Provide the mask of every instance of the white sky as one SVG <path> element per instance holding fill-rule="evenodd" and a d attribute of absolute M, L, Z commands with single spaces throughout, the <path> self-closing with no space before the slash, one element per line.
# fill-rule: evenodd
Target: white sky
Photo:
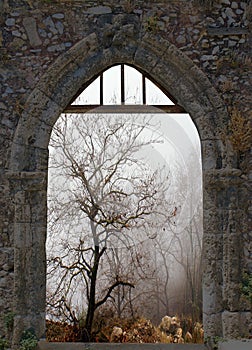
<path fill-rule="evenodd" d="M 183 170 L 183 175 L 187 180 L 187 185 L 188 189 L 187 198 L 190 198 L 190 202 L 195 202 L 195 207 L 201 198 L 195 198 L 194 189 L 199 181 L 201 186 L 201 162 L 197 160 L 201 159 L 200 146 L 200 139 L 196 128 L 189 115 L 190 114 L 167 114 L 157 109 L 157 114 L 155 111 L 155 118 L 160 126 L 160 134 L 163 139 L 163 143 L 154 145 L 148 152 L 148 162 L 150 167 L 155 167 L 159 164 L 165 164 L 168 172 L 178 162 Z M 118 65 L 111 68 L 103 73 L 103 93 L 104 105 L 121 104 L 121 67 Z M 125 89 L 125 104 L 142 104 L 142 74 L 138 71 L 130 66 L 124 65 Z M 172 101 L 154 84 L 150 80 L 146 78 L 146 105 L 173 105 Z M 73 104 L 100 104 L 99 96 L 100 90 L 100 82 L 99 77 L 92 83 L 78 97 Z M 196 161 L 196 165 L 199 176 L 191 176 L 192 156 L 192 152 Z M 181 217 L 189 217 L 188 210 L 194 212 L 193 208 L 189 209 L 188 205 L 185 205 L 184 210 L 188 212 L 181 213 Z M 132 117 L 141 119 L 140 115 L 135 115 L 131 114 Z M 173 176 L 177 176 L 174 172 Z"/>
<path fill-rule="evenodd" d="M 186 183 L 186 187 L 185 200 L 181 207 L 180 212 L 181 222 L 179 222 L 181 232 L 189 223 L 192 215 L 195 211 L 200 200 L 201 203 L 202 192 L 193 190 L 201 184 L 201 162 L 198 160 L 201 158 L 199 137 L 196 128 L 188 114 L 167 114 L 157 109 L 155 115 L 156 121 L 161 125 L 158 132 L 164 142 L 150 145 L 148 149 L 140 151 L 139 158 L 144 152 L 149 166 L 154 169 L 163 164 L 168 173 L 178 162 L 183 172 L 183 179 Z M 125 65 L 125 95 L 127 104 L 142 104 L 142 75 L 133 68 Z M 104 104 L 120 104 L 120 85 L 120 66 L 115 66 L 104 73 Z M 100 104 L 99 97 L 100 86 L 99 81 L 97 78 L 76 100 L 73 104 Z M 156 104 L 164 104 L 168 105 L 173 103 L 151 82 L 147 78 L 146 83 L 146 102 L 151 105 Z M 173 171 L 171 182 L 176 183 L 178 174 Z M 141 123 L 141 115 L 131 114 L 130 117 L 139 118 L 139 123 Z M 196 162 L 192 164 L 191 153 Z M 176 200 L 177 193 L 174 193 L 174 204 Z"/>
<path fill-rule="evenodd" d="M 104 105 L 119 104 L 121 103 L 120 88 L 121 84 L 120 79 L 120 64 L 105 71 L 103 75 L 104 87 Z M 124 65 L 125 73 L 125 96 L 126 104 L 142 104 L 142 74 L 138 71 L 130 66 Z M 189 114 L 165 114 L 167 120 L 167 116 L 181 127 L 196 148 L 200 147 L 200 142 L 197 130 L 190 117 Z M 172 101 L 153 83 L 148 79 L 146 77 L 146 105 L 173 105 Z M 74 104 L 100 104 L 99 98 L 100 84 L 99 78 L 98 78 L 85 89 L 73 103 Z M 168 122 L 166 123 L 167 128 L 169 128 Z"/>

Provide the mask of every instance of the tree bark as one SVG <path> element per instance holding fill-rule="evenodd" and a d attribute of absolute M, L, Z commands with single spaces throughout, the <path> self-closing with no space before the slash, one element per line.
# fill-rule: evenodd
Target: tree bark
<path fill-rule="evenodd" d="M 96 297 L 96 286 L 97 276 L 99 264 L 100 259 L 103 252 L 103 251 L 100 252 L 99 246 L 95 246 L 94 253 L 94 262 L 90 278 L 90 288 L 87 313 L 85 324 L 85 328 L 90 341 L 91 337 L 92 325 L 93 323 L 94 315 L 96 307 L 96 301 L 95 303 Z"/>

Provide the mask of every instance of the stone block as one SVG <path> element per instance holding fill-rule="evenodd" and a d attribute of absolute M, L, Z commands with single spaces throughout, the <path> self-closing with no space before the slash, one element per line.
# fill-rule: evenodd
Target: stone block
<path fill-rule="evenodd" d="M 40 46 L 42 43 L 42 42 L 37 31 L 37 23 L 35 18 L 31 17 L 25 17 L 23 20 L 23 24 L 27 34 L 31 46 L 34 47 Z"/>
<path fill-rule="evenodd" d="M 221 230 L 214 232 L 215 231 L 213 228 L 213 233 L 211 233 L 204 231 L 204 241 L 203 252 L 204 250 L 205 260 L 208 257 L 209 260 L 213 259 L 216 260 L 220 260 L 222 259 L 223 251 L 223 239 L 222 235 Z"/>
<path fill-rule="evenodd" d="M 218 345 L 218 349 L 221 350 L 238 350 L 236 349 L 243 350 L 250 350 L 252 346 L 252 340 L 247 339 L 243 339 L 241 340 L 228 340 L 220 341 Z"/>
<path fill-rule="evenodd" d="M 89 14 L 98 15 L 102 15 L 112 13 L 112 11 L 110 7 L 108 6 L 94 6 L 96 7 L 92 7 L 87 10 L 88 15 Z"/>
<path fill-rule="evenodd" d="M 222 322 L 221 313 L 204 313 L 203 311 L 203 318 L 204 330 L 206 337 L 222 337 Z"/>
<path fill-rule="evenodd" d="M 203 163 L 202 165 L 203 169 L 203 173 L 216 168 L 216 167 L 218 156 L 216 141 L 211 139 L 209 140 L 204 140 L 201 142 L 202 148 L 202 155 Z M 203 181 L 207 181 L 206 177 Z"/>
<path fill-rule="evenodd" d="M 211 117 L 211 114 L 206 114 L 197 118 L 197 120 L 196 120 L 199 132 L 199 134 L 201 141 L 210 140 L 212 140 L 216 138 L 215 136 L 216 130 L 212 122 L 214 121 L 214 118 Z M 199 105 L 201 105 L 200 102 Z"/>
<path fill-rule="evenodd" d="M 221 267 L 221 260 L 217 260 L 208 258 L 210 259 L 204 259 L 204 267 L 203 288 L 204 312 L 208 315 L 221 312 L 223 308 L 222 293 L 221 286 L 222 282 Z"/>
<path fill-rule="evenodd" d="M 14 259 L 13 248 L 0 248 L 0 268 L 4 270 L 5 271 L 9 271 L 13 272 L 14 268 Z"/>
<path fill-rule="evenodd" d="M 239 337 L 240 335 L 240 316 L 239 312 L 234 312 L 224 311 L 223 313 L 222 311 L 222 316 L 223 334 L 223 338 L 226 339 L 234 339 Z"/>
<path fill-rule="evenodd" d="M 156 56 L 158 55 L 160 58 L 166 55 L 167 53 L 167 49 L 171 46 L 170 43 L 161 37 L 156 37 L 152 34 L 147 32 L 144 35 L 144 36 L 140 42 L 139 40 L 139 47 L 142 48 L 148 53 L 148 52 Z"/>

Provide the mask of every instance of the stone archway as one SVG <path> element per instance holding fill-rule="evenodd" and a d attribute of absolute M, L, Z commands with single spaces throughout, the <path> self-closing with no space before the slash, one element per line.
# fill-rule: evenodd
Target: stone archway
<path fill-rule="evenodd" d="M 216 191 L 226 191 L 229 181 L 236 181 L 234 177 L 235 173 L 229 170 L 229 161 L 217 131 L 222 128 L 227 115 L 225 107 L 207 78 L 181 51 L 167 41 L 148 34 L 139 39 L 133 25 L 126 25 L 120 32 L 122 36 L 108 47 L 102 45 L 96 33 L 91 34 L 82 40 L 55 61 L 30 95 L 26 102 L 24 111 L 17 127 L 12 147 L 9 168 L 9 178 L 15 205 L 14 239 L 15 251 L 15 305 L 14 344 L 18 342 L 21 332 L 32 326 L 40 338 L 44 333 L 46 272 L 45 251 L 46 229 L 46 204 L 48 145 L 52 128 L 58 117 L 73 97 L 101 71 L 116 63 L 128 63 L 148 73 L 159 84 L 167 90 L 172 90 L 173 95 L 191 116 L 199 132 L 202 146 L 204 186 L 204 260 L 203 303 L 204 325 L 207 336 L 228 335 L 232 330 L 232 324 L 237 324 L 238 312 L 224 314 L 222 298 L 232 298 L 227 283 L 230 278 L 228 265 L 232 263 L 230 255 L 223 255 L 223 241 L 224 237 L 223 222 L 228 221 L 228 214 L 223 207 L 218 207 Z M 235 239 L 231 242 L 231 248 L 227 244 L 227 249 L 236 249 L 237 243 Z M 233 259 L 238 259 L 240 255 L 236 252 Z M 228 272 L 223 275 L 223 269 Z"/>

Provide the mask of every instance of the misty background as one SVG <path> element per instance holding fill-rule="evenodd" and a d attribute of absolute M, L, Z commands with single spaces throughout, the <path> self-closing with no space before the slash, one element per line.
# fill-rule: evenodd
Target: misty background
<path fill-rule="evenodd" d="M 141 170 L 147 177 L 155 173 L 166 182 L 163 209 L 162 214 L 151 213 L 144 229 L 135 227 L 126 231 L 122 240 L 112 237 L 106 247 L 107 251 L 101 258 L 98 274 L 96 294 L 98 299 L 104 295 L 109 282 L 119 280 L 124 282 L 113 289 L 110 296 L 96 313 L 123 318 L 141 316 L 149 319 L 156 325 L 166 315 L 190 315 L 194 321 L 200 321 L 202 314 L 201 279 L 202 225 L 202 182 L 200 141 L 196 128 L 188 114 L 165 114 L 158 109 L 148 116 L 148 127 L 145 127 L 146 115 L 140 114 L 108 114 L 104 117 L 112 123 L 120 118 L 121 122 L 144 127 L 138 142 L 144 144 L 134 154 L 136 166 L 124 166 L 123 173 L 125 177 L 136 176 L 141 177 Z M 95 117 L 97 124 L 104 116 L 98 110 L 88 114 L 78 114 L 62 116 L 55 126 L 50 147 L 48 198 L 48 232 L 47 247 L 48 269 L 47 283 L 48 303 L 48 317 L 57 320 L 72 321 L 86 316 L 87 302 L 87 288 L 88 282 L 82 273 L 66 277 L 75 256 L 76 248 L 82 238 L 86 242 L 93 239 L 88 227 L 85 217 L 75 216 L 74 205 L 55 217 L 55 204 L 66 202 L 67 194 L 75 189 L 70 177 L 65 177 L 62 167 L 56 165 L 59 158 L 66 165 L 63 154 L 53 140 L 57 137 L 57 129 L 63 129 L 65 116 L 67 120 L 66 133 L 72 137 L 72 143 L 76 137 L 75 154 L 85 147 L 85 143 L 81 143 L 76 132 L 76 125 L 89 124 Z M 120 104 L 120 76 L 118 67 L 113 67 L 104 73 L 104 104 Z M 141 104 L 141 73 L 125 64 L 126 104 Z M 147 78 L 146 89 L 147 104 L 153 105 L 173 103 Z M 98 104 L 99 81 L 97 79 L 83 92 L 73 104 Z M 137 167 L 140 163 L 140 171 Z"/>

